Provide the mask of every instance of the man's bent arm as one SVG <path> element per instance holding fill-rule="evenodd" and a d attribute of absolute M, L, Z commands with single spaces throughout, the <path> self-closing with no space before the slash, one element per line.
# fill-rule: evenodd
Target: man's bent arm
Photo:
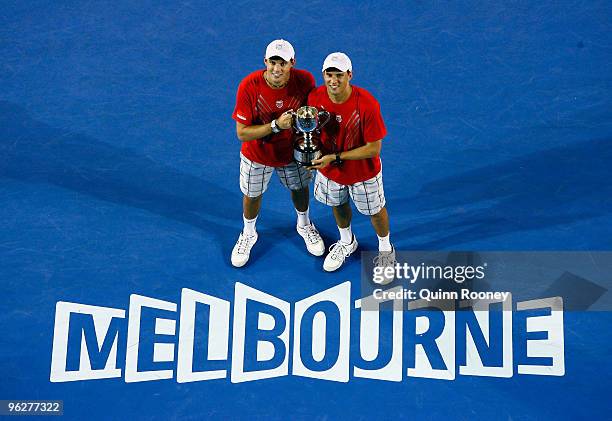
<path fill-rule="evenodd" d="M 339 154 L 341 160 L 356 160 L 372 158 L 380 154 L 382 147 L 382 139 L 372 142 L 367 143 L 367 144 L 354 149 L 348 151 L 344 151 Z"/>
<path fill-rule="evenodd" d="M 378 140 L 348 151 L 344 151 L 338 154 L 341 160 L 356 160 L 372 158 L 380 154 L 382 147 L 382 139 Z M 315 169 L 325 168 L 327 165 L 336 160 L 336 154 L 329 154 L 313 161 L 313 166 L 308 168 Z"/>
<path fill-rule="evenodd" d="M 240 141 L 245 142 L 266 137 L 272 133 L 271 123 L 261 125 L 257 125 L 247 126 L 239 122 L 236 122 L 236 130 L 237 136 Z"/>
<path fill-rule="evenodd" d="M 257 125 L 247 126 L 239 122 L 236 122 L 236 129 L 238 138 L 243 142 L 259 139 L 269 135 L 273 132 L 271 123 L 267 123 L 262 125 Z M 292 116 L 293 108 L 284 112 L 276 121 L 277 128 L 280 130 L 285 130 L 290 128 L 292 124 Z"/>

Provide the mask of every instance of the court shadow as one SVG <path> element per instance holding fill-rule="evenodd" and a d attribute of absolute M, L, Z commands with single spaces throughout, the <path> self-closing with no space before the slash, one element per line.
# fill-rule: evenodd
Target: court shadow
<path fill-rule="evenodd" d="M 140 209 L 189 225 L 213 234 L 224 256 L 228 256 L 226 263 L 229 267 L 229 256 L 241 226 L 241 196 L 239 190 L 230 191 L 213 182 L 182 172 L 153 160 L 131 149 L 113 146 L 87 135 L 56 128 L 35 120 L 21 106 L 0 100 L 0 177 L 7 177 L 24 182 L 50 184 L 109 202 Z M 286 216 L 269 209 L 265 209 L 266 219 L 281 220 Z"/>
<path fill-rule="evenodd" d="M 484 239 L 504 234 L 564 225 L 612 213 L 612 184 L 610 180 L 610 167 L 612 160 L 612 138 L 578 142 L 496 163 L 450 177 L 443 178 L 424 185 L 417 195 L 393 200 L 393 208 L 410 210 L 411 215 L 421 213 L 433 215 L 426 223 L 407 223 L 396 228 L 394 232 L 395 241 L 412 249 L 432 249 L 449 248 L 461 243 Z M 410 242 L 411 237 L 424 236 L 432 239 L 420 242 Z"/>

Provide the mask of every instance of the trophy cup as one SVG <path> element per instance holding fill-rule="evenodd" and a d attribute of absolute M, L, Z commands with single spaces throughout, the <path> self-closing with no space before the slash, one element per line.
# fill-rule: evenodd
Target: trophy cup
<path fill-rule="evenodd" d="M 294 142 L 294 159 L 300 165 L 308 167 L 312 165 L 312 161 L 319 158 L 322 155 L 320 142 L 317 138 L 313 137 L 313 133 L 320 134 L 320 129 L 328 123 L 331 117 L 329 112 L 325 111 L 320 111 L 316 108 L 311 106 L 302 106 L 292 115 L 295 117 L 294 126 L 296 130 L 297 136 Z M 326 119 L 322 122 L 320 121 L 321 117 Z"/>

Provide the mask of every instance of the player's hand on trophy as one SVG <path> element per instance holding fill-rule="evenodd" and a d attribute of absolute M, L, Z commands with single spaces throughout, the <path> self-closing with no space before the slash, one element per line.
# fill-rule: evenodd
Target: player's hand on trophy
<path fill-rule="evenodd" d="M 335 161 L 335 155 L 325 155 L 317 159 L 312 160 L 312 166 L 307 167 L 307 169 L 318 169 L 323 168 L 330 164 L 330 163 Z"/>
<path fill-rule="evenodd" d="M 284 130 L 289 128 L 292 126 L 293 116 L 293 109 L 291 109 L 286 111 L 277 119 L 277 123 L 276 123 L 279 128 Z"/>

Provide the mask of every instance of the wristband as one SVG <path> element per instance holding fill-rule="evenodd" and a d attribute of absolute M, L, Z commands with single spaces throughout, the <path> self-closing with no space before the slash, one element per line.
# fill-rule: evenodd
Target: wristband
<path fill-rule="evenodd" d="M 278 133 L 282 130 L 277 126 L 276 120 L 272 120 L 271 125 L 271 129 L 274 134 Z"/>

